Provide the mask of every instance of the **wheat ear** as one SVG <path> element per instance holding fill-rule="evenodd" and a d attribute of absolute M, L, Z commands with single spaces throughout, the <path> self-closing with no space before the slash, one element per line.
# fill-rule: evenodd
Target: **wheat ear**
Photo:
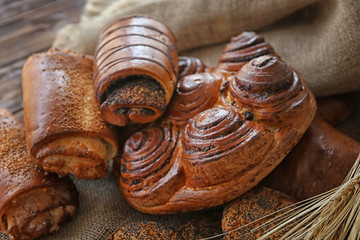
<path fill-rule="evenodd" d="M 300 202 L 275 212 L 262 218 L 263 219 L 272 216 L 273 218 L 253 229 L 250 233 L 264 227 L 276 222 L 276 226 L 266 232 L 259 240 L 268 239 L 275 233 L 279 232 L 283 233 L 281 240 L 289 239 L 293 240 L 300 239 L 330 239 L 338 240 L 347 239 L 351 240 L 360 239 L 360 153 L 341 186 L 319 195 Z M 228 233 L 240 230 L 253 224 L 250 222 L 249 224 L 221 234 L 203 239 L 212 239 L 220 237 Z M 253 223 L 257 222 L 262 219 L 257 219 Z"/>

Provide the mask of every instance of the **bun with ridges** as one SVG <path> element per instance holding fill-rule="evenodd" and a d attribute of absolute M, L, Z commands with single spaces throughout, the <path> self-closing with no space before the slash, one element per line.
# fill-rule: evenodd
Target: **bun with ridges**
<path fill-rule="evenodd" d="M 224 77 L 221 75 L 213 73 L 197 73 L 195 74 L 187 75 L 180 79 L 177 85 L 177 88 L 171 101 L 166 112 L 166 117 L 177 122 L 178 124 L 183 123 L 187 123 L 187 121 L 198 113 L 209 108 L 214 105 L 217 101 L 220 87 Z"/>
<path fill-rule="evenodd" d="M 198 58 L 186 56 L 181 56 L 178 58 L 178 62 L 179 70 L 178 79 L 180 79 L 184 77 L 184 76 L 191 75 L 191 74 L 204 72 L 206 71 L 206 67 L 200 59 Z"/>
<path fill-rule="evenodd" d="M 146 123 L 154 121 L 162 115 L 172 95 L 177 82 L 178 66 L 177 52 L 175 44 L 175 38 L 170 30 L 162 23 L 154 19 L 145 16 L 135 15 L 116 20 L 105 27 L 99 35 L 98 41 L 95 52 L 93 69 L 94 73 L 94 86 L 97 100 L 99 104 L 102 115 L 106 121 L 112 124 L 122 126 L 133 123 Z"/>
<path fill-rule="evenodd" d="M 132 135 L 125 144 L 122 155 L 117 160 L 115 166 L 119 188 L 130 205 L 141 211 L 154 214 L 182 212 L 204 209 L 225 203 L 245 193 L 256 185 L 275 168 L 295 145 L 310 124 L 315 114 L 316 106 L 314 97 L 301 77 L 276 56 L 265 55 L 254 59 L 244 65 L 236 75 L 226 78 L 229 74 L 209 73 L 198 73 L 181 78 L 164 118 L 157 122 Z M 140 188 L 129 187 L 129 177 L 128 168 L 131 164 L 131 179 L 147 179 L 146 188 L 142 182 Z"/>
<path fill-rule="evenodd" d="M 292 125 L 295 121 L 301 121 L 301 119 L 294 117 L 315 103 L 311 99 L 311 95 L 308 94 L 309 90 L 305 82 L 302 80 L 300 75 L 286 65 L 285 62 L 274 56 L 263 56 L 252 60 L 241 69 L 236 75 L 229 78 L 230 80 L 229 88 L 225 93 L 223 99 L 223 104 L 233 105 L 237 107 L 243 112 L 250 111 L 254 120 L 266 122 L 270 126 L 276 128 L 281 126 Z M 301 126 L 301 122 L 296 123 Z"/>
<path fill-rule="evenodd" d="M 219 71 L 225 75 L 230 75 L 236 73 L 244 65 L 249 61 L 254 58 L 261 56 L 268 55 L 272 55 L 277 56 L 274 51 L 273 47 L 269 43 L 265 42 L 263 37 L 253 32 L 244 32 L 232 38 L 231 37 L 231 42 L 226 45 L 224 49 L 222 54 L 219 59 L 219 63 L 217 67 L 217 71 Z"/>

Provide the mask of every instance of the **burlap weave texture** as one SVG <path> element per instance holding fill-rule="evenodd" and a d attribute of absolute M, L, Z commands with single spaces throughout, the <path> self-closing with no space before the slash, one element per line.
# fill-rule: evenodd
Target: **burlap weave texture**
<path fill-rule="evenodd" d="M 360 2 L 355 0 L 271 0 L 265 1 L 257 0 L 196 0 L 171 1 L 167 0 L 113 0 L 109 1 L 99 0 L 89 0 L 79 23 L 74 25 L 69 25 L 59 32 L 55 41 L 54 45 L 71 49 L 80 53 L 92 54 L 96 43 L 97 35 L 101 28 L 110 21 L 119 17 L 131 14 L 147 14 L 166 23 L 172 30 L 177 38 L 177 43 L 180 53 L 198 56 L 211 66 L 215 66 L 223 45 L 213 46 L 222 42 L 227 42 L 231 37 L 240 33 L 245 30 L 257 31 L 265 36 L 267 41 L 273 45 L 278 53 L 290 65 L 296 69 L 302 74 L 312 90 L 318 96 L 329 95 L 348 92 L 360 89 L 360 13 Z M 189 52 L 190 48 L 196 50 Z"/>

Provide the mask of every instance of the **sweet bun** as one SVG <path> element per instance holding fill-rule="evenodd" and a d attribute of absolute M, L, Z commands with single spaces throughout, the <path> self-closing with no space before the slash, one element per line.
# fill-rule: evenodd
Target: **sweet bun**
<path fill-rule="evenodd" d="M 301 76 L 276 56 L 265 55 L 254 59 L 247 63 L 233 76 L 228 77 L 218 73 L 197 73 L 185 76 L 180 79 L 168 110 L 163 118 L 129 137 L 124 146 L 121 156 L 116 160 L 115 169 L 119 188 L 127 202 L 140 211 L 156 214 L 182 212 L 204 209 L 225 203 L 243 194 L 256 185 L 273 170 L 296 144 L 312 121 L 316 111 L 316 105 L 314 97 Z"/>

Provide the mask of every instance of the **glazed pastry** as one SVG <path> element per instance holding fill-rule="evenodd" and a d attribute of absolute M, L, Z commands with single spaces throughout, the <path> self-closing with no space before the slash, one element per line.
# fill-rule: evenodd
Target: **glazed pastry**
<path fill-rule="evenodd" d="M 237 239 L 256 240 L 273 228 L 278 226 L 281 222 L 281 214 L 283 214 L 287 211 L 291 210 L 291 206 L 297 202 L 289 196 L 277 191 L 264 187 L 263 187 L 253 189 L 239 198 L 233 201 L 226 206 L 223 212 L 222 223 L 222 229 L 225 234 L 223 239 Z M 290 230 L 288 226 L 287 230 L 283 228 L 276 231 L 276 233 L 265 239 L 278 239 L 288 230 Z M 265 224 L 272 219 L 273 221 L 269 224 Z M 275 220 L 276 216 L 280 219 Z"/>
<path fill-rule="evenodd" d="M 196 73 L 200 73 L 205 72 L 206 68 L 207 68 L 204 64 L 199 58 L 186 56 L 180 56 L 178 59 L 178 65 L 179 71 L 178 78 L 180 79 L 188 75 L 190 75 Z"/>
<path fill-rule="evenodd" d="M 224 76 L 214 73 L 202 73 L 186 76 L 179 80 L 178 88 L 169 106 L 176 110 L 169 110 L 163 119 L 133 134 L 126 142 L 121 155 L 114 166 L 120 190 L 128 203 L 140 211 L 156 214 L 181 212 L 204 209 L 225 203 L 241 195 L 256 185 L 279 164 L 298 141 L 312 121 L 316 110 L 315 99 L 302 78 L 281 60 L 274 56 L 263 56 L 249 61 L 232 79 L 224 80 Z"/>
<path fill-rule="evenodd" d="M 109 236 L 107 240 L 135 240 L 139 239 L 158 240 L 181 240 L 183 239 L 181 235 L 173 230 L 162 225 L 162 224 L 150 221 L 148 222 L 138 222 L 121 227 L 119 230 Z"/>
<path fill-rule="evenodd" d="M 24 114 L 27 144 L 31 155 L 45 171 L 54 172 L 61 176 L 71 173 L 80 178 L 89 179 L 95 179 L 103 177 L 107 171 L 107 162 L 113 158 L 117 151 L 117 129 L 104 122 L 100 114 L 98 105 L 95 99 L 92 83 L 92 61 L 90 57 L 78 55 L 70 51 L 51 49 L 46 53 L 32 55 L 25 64 L 23 70 L 23 88 Z"/>
<path fill-rule="evenodd" d="M 229 75 L 236 73 L 244 65 L 249 61 L 254 58 L 265 55 L 272 55 L 277 56 L 274 51 L 273 47 L 269 43 L 265 42 L 264 38 L 254 32 L 244 32 L 236 36 L 231 38 L 231 42 L 226 45 L 220 57 L 218 66 L 217 67 L 217 71 L 221 72 L 222 74 Z"/>
<path fill-rule="evenodd" d="M 188 75 L 179 80 L 176 91 L 170 103 L 166 112 L 165 116 L 170 119 L 176 121 L 177 124 L 187 123 L 189 119 L 196 115 L 196 114 L 208 109 L 216 103 L 218 99 L 218 94 L 222 81 L 223 83 L 224 78 L 222 75 L 210 73 L 196 73 L 194 74 Z"/>
<path fill-rule="evenodd" d="M 116 20 L 105 27 L 100 33 L 95 52 L 93 71 L 94 86 L 97 100 L 100 105 L 101 113 L 105 120 L 110 123 L 115 125 L 124 126 L 131 123 L 146 123 L 154 121 L 163 114 L 176 86 L 178 70 L 178 61 L 174 35 L 165 25 L 158 21 L 148 17 L 136 15 Z"/>
<path fill-rule="evenodd" d="M 165 115 L 168 118 L 174 120 L 177 124 L 186 123 L 191 117 L 212 106 L 217 101 L 219 88 L 224 78 L 221 75 L 209 73 L 204 73 L 207 69 L 200 59 L 193 57 L 180 56 L 179 59 L 179 79 L 176 89 L 167 109 Z"/>
<path fill-rule="evenodd" d="M 78 195 L 74 185 L 68 178 L 59 179 L 55 174 L 45 174 L 30 158 L 27 151 L 25 141 L 25 130 L 23 125 L 6 110 L 0 108 L 0 190 L 1 194 L 0 199 L 0 223 L 1 231 L 9 235 L 10 239 L 30 240 L 55 231 L 59 229 L 60 224 L 74 217 L 78 206 Z"/>
<path fill-rule="evenodd" d="M 345 135 L 334 128 L 319 116 L 316 116 L 309 128 L 296 146 L 276 169 L 264 180 L 263 184 L 286 193 L 294 198 L 301 200 L 323 193 L 340 185 L 352 167 L 360 151 L 360 143 Z"/>

